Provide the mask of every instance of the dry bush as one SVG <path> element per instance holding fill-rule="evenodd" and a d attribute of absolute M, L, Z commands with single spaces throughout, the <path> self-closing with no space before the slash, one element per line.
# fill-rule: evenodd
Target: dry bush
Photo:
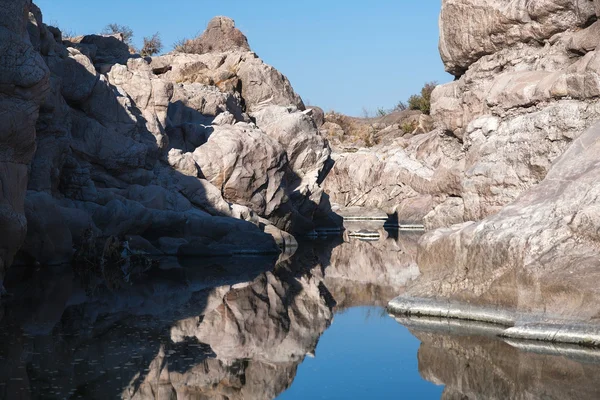
<path fill-rule="evenodd" d="M 334 123 L 340 126 L 344 132 L 344 136 L 341 141 L 355 141 L 362 140 L 367 147 L 371 147 L 377 144 L 374 135 L 375 131 L 371 125 L 363 121 L 359 121 L 355 118 L 350 117 L 334 111 L 327 113 L 325 117 L 326 122 Z"/>
<path fill-rule="evenodd" d="M 121 25 L 114 23 L 110 23 L 112 24 L 107 25 L 102 32 L 102 34 L 113 35 L 118 34 L 122 34 L 124 43 L 125 43 L 131 47 L 133 44 L 133 39 L 134 35 L 133 30 L 129 27 L 125 25 Z"/>
<path fill-rule="evenodd" d="M 202 48 L 201 44 L 198 40 L 194 39 L 189 39 L 185 38 L 179 40 L 175 42 L 173 47 L 175 52 L 191 54 L 202 54 Z"/>
<path fill-rule="evenodd" d="M 140 52 L 141 56 L 145 57 L 152 56 L 158 54 L 162 51 L 163 47 L 162 41 L 158 32 L 153 35 L 149 37 L 144 37 L 143 42 L 143 46 Z"/>

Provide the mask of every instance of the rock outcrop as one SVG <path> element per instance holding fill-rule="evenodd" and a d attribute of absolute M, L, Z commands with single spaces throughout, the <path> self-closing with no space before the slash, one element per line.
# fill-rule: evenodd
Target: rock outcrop
<path fill-rule="evenodd" d="M 36 151 L 36 122 L 40 107 L 49 90 L 49 70 L 40 53 L 42 45 L 40 35 L 37 42 L 31 42 L 27 24 L 29 10 L 33 11 L 31 15 L 30 31 L 40 32 L 39 10 L 33 7 L 28 0 L 5 0 L 0 3 L 0 53 L 3 59 L 0 68 L 0 152 L 0 296 L 3 290 L 2 282 L 5 269 L 11 265 L 15 254 L 24 241 L 27 229 L 24 205 L 28 179 L 28 166 L 32 160 Z"/>
<path fill-rule="evenodd" d="M 216 17 L 198 40 L 202 54 L 173 53 L 151 59 L 132 54 L 120 35 L 88 35 L 63 41 L 59 30 L 44 25 L 40 10 L 28 1 L 6 2 L 2 12 L 2 60 L 0 99 L 4 112 L 0 124 L 0 288 L 4 273 L 19 249 L 18 262 L 49 264 L 69 262 L 74 250 L 82 245 L 84 233 L 96 238 L 136 236 L 145 247 L 180 255 L 225 255 L 240 252 L 277 252 L 274 236 L 283 237 L 279 229 L 303 234 L 314 229 L 313 216 L 322 205 L 323 191 L 320 185 L 329 162 L 330 148 L 286 78 L 251 52 L 245 37 L 228 18 Z"/>
<path fill-rule="evenodd" d="M 463 141 L 465 153 L 464 174 L 460 176 L 458 187 L 465 221 L 472 221 L 428 233 L 420 240 L 418 262 L 422 275 L 406 296 L 439 300 L 440 309 L 447 309 L 447 299 L 471 305 L 507 309 L 525 316 L 517 318 L 516 324 L 525 323 L 528 315 L 556 324 L 583 322 L 596 326 L 599 293 L 593 282 L 600 271 L 598 262 L 597 211 L 598 191 L 595 183 L 599 171 L 596 158 L 600 141 L 598 89 L 600 73 L 596 15 L 592 1 L 558 1 L 500 4 L 447 0 L 443 6 L 441 47 L 448 69 L 460 75 L 460 79 L 437 88 L 433 93 L 432 113 L 439 127 Z M 440 207 L 427 217 L 437 218 L 448 211 Z M 466 24 L 455 23 L 466 17 Z"/>
<path fill-rule="evenodd" d="M 577 137 L 600 117 L 600 108 L 597 98 L 600 93 L 596 49 L 598 24 L 593 1 L 561 1 L 490 2 L 458 0 L 442 2 L 440 50 L 447 69 L 461 79 L 439 86 L 432 95 L 432 113 L 437 127 L 459 138 L 464 147 L 465 163 L 460 196 L 464 202 L 464 221 L 478 220 L 494 214 L 545 177 L 553 163 Z"/>

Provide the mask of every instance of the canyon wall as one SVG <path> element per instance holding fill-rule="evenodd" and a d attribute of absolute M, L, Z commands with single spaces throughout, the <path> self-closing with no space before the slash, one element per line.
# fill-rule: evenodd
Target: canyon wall
<path fill-rule="evenodd" d="M 59 29 L 43 24 L 41 11 L 29 1 L 2 1 L 1 30 L 0 100 L 3 112 L 0 121 L 0 288 L 5 269 L 12 264 L 16 253 L 18 263 L 50 265 L 70 262 L 76 250 L 85 246 L 86 240 L 105 240 L 111 236 L 126 240 L 132 251 L 172 255 L 228 255 L 241 252 L 277 253 L 291 233 L 306 233 L 314 230 L 314 215 L 328 208 L 320 184 L 329 162 L 330 146 L 318 131 L 312 116 L 285 77 L 250 50 L 246 39 L 229 18 L 216 17 L 198 41 L 194 54 L 175 52 L 153 58 L 132 54 L 122 35 L 89 35 L 64 39 Z"/>
<path fill-rule="evenodd" d="M 418 262 L 422 275 L 407 296 L 452 299 L 543 314 L 549 318 L 596 322 L 599 292 L 593 283 L 599 271 L 597 254 L 599 223 L 597 178 L 600 170 L 597 163 L 600 129 L 596 122 L 600 116 L 600 66 L 597 62 L 600 24 L 596 19 L 597 3 L 590 1 L 549 1 L 495 2 L 448 0 L 443 2 L 440 24 L 442 33 L 440 47 L 446 66 L 458 79 L 434 90 L 432 113 L 439 128 L 462 140 L 465 150 L 465 171 L 460 182 L 465 221 L 473 221 L 429 232 L 420 240 Z"/>

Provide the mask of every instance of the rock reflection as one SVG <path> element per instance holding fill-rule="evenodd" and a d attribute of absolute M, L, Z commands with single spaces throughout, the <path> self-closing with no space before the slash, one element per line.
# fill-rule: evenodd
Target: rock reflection
<path fill-rule="evenodd" d="M 298 367 L 307 356 L 313 356 L 320 337 L 330 324 L 335 310 L 358 305 L 382 305 L 402 291 L 403 286 L 419 272 L 413 260 L 417 235 L 390 235 L 382 229 L 379 241 L 364 241 L 350 237 L 314 242 L 301 246 L 297 253 L 278 258 L 240 258 L 197 260 L 164 259 L 160 268 L 151 271 L 140 281 L 122 290 L 88 292 L 78 284 L 69 268 L 61 268 L 17 271 L 11 291 L 15 296 L 0 308 L 0 399 L 27 398 L 75 398 L 171 399 L 175 398 L 274 399 L 291 385 Z"/>
<path fill-rule="evenodd" d="M 376 241 L 359 239 L 347 236 L 344 242 L 332 249 L 329 258 L 328 266 L 325 270 L 325 284 L 335 298 L 339 308 L 345 308 L 359 306 L 386 306 L 389 301 L 403 292 L 406 285 L 420 274 L 416 262 L 416 253 L 417 241 L 422 233 L 407 231 L 388 231 L 380 229 L 380 239 Z"/>
<path fill-rule="evenodd" d="M 424 378 L 436 384 L 445 386 L 442 399 L 594 399 L 600 398 L 600 353 L 586 349 L 564 349 L 552 346 L 546 346 L 544 351 L 538 346 L 533 346 L 529 343 L 519 343 L 509 344 L 493 336 L 461 334 L 410 329 L 422 343 L 418 353 L 419 371 Z"/>

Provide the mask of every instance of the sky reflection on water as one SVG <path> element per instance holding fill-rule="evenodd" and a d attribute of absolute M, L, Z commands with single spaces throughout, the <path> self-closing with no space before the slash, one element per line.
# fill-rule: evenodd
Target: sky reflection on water
<path fill-rule="evenodd" d="M 278 398 L 283 400 L 302 399 L 398 399 L 404 398 L 425 399 L 440 399 L 443 388 L 424 380 L 419 374 L 417 355 L 420 343 L 407 329 L 388 316 L 382 307 L 355 307 L 336 314 L 331 326 L 320 338 L 314 358 L 306 358 L 299 368 L 295 379 L 290 389 Z"/>

